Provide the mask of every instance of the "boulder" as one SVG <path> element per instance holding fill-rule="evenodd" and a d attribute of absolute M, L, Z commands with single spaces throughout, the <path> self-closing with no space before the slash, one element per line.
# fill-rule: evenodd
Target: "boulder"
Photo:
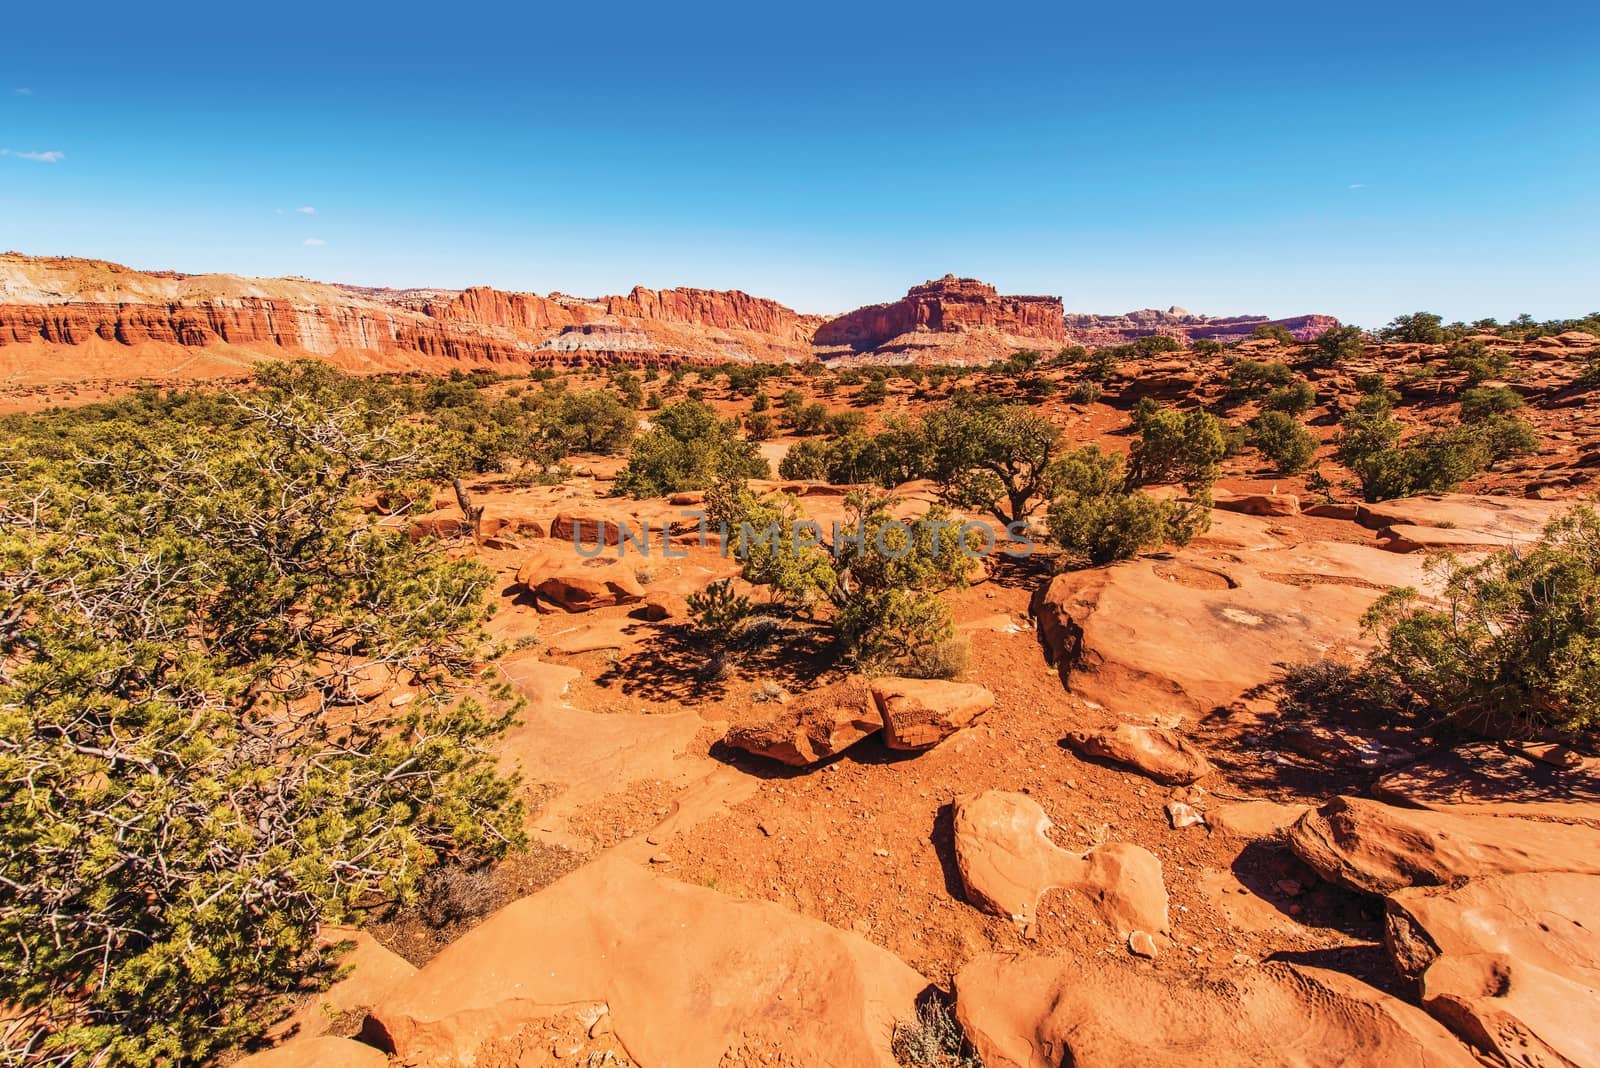
<path fill-rule="evenodd" d="M 1215 971 L 1192 977 L 1171 973 L 1157 975 L 1135 966 L 1098 963 L 1081 958 L 985 954 L 966 965 L 955 978 L 957 1017 L 987 1068 L 1045 1068 L 1062 1064 L 1081 1068 L 1222 1068 L 1372 1066 L 1406 1065 L 1410 1068 L 1475 1068 L 1477 1061 L 1445 1028 L 1418 1009 L 1341 973 L 1280 963 L 1239 970 Z"/>
<path fill-rule="evenodd" d="M 883 728 L 883 719 L 871 690 L 864 678 L 852 677 L 845 681 L 812 691 L 786 705 L 780 706 L 774 718 L 760 725 L 738 727 L 728 732 L 723 741 L 734 747 L 793 766 L 810 766 L 830 757 Z"/>
<path fill-rule="evenodd" d="M 914 750 L 930 748 L 958 730 L 968 726 L 993 706 L 996 697 L 985 687 L 977 684 L 893 677 L 872 679 L 871 693 L 882 718 L 885 744 L 891 749 Z"/>
<path fill-rule="evenodd" d="M 641 533 L 640 524 L 632 516 L 613 511 L 589 510 L 585 511 L 569 510 L 558 513 L 550 523 L 548 537 L 589 547 L 599 544 L 617 546 L 622 544 L 625 530 L 632 537 L 639 537 Z"/>
<path fill-rule="evenodd" d="M 910 1020 L 927 981 L 894 955 L 865 940 L 772 903 L 734 899 L 704 887 L 653 874 L 635 860 L 612 856 L 591 863 L 541 891 L 504 907 L 447 948 L 377 1005 L 368 1018 L 366 1034 L 407 1064 L 472 1064 L 489 1043 L 496 1043 L 496 1063 L 517 1063 L 518 1051 L 504 1046 L 524 1034 L 530 1050 L 546 1040 L 536 1023 L 564 1006 L 604 1004 L 612 1031 L 636 1064 L 715 1065 L 739 1048 L 778 1049 L 799 1064 L 896 1067 L 889 1045 L 896 1022 Z"/>
<path fill-rule="evenodd" d="M 1135 769 L 1161 783 L 1172 785 L 1188 785 L 1207 775 L 1211 769 L 1210 763 L 1201 752 L 1172 730 L 1156 727 L 1122 724 L 1112 729 L 1094 732 L 1072 732 L 1065 740 L 1078 754 L 1106 760 Z"/>
<path fill-rule="evenodd" d="M 1249 515 L 1281 517 L 1299 515 L 1301 510 L 1298 497 L 1291 494 L 1277 494 L 1249 494 L 1218 496 L 1214 501 L 1215 508 Z"/>
<path fill-rule="evenodd" d="M 1372 894 L 1387 894 L 1407 887 L 1445 884 L 1457 878 L 1532 872 L 1569 872 L 1600 874 L 1600 830 L 1499 815 L 1424 811 L 1398 808 L 1377 801 L 1341 796 L 1307 813 L 1289 830 L 1289 843 L 1294 853 L 1324 878 Z"/>
<path fill-rule="evenodd" d="M 562 554 L 535 553 L 523 563 L 516 573 L 516 582 L 570 612 L 588 611 L 596 608 L 640 602 L 645 598 L 645 590 L 636 577 L 632 564 L 622 560 L 583 560 Z"/>
<path fill-rule="evenodd" d="M 1412 585 L 1426 592 L 1437 584 L 1424 572 L 1422 560 L 1348 543 L 1312 542 L 1299 545 L 1220 551 L 1189 548 L 1168 559 L 1140 559 L 1059 575 L 1035 594 L 1033 613 L 1045 653 L 1071 692 L 1131 719 L 1147 721 L 1153 712 L 1203 716 L 1238 703 L 1280 678 L 1288 666 L 1326 660 L 1356 662 L 1371 648 L 1360 621 L 1375 600 L 1389 588 Z M 1236 519 L 1259 524 L 1261 520 L 1235 515 Z"/>
<path fill-rule="evenodd" d="M 1361 506 L 1353 503 L 1320 503 L 1313 505 L 1307 506 L 1302 509 L 1303 513 L 1308 516 L 1354 522 L 1358 520 Z"/>
<path fill-rule="evenodd" d="M 633 614 L 646 621 L 659 622 L 676 619 L 686 619 L 689 614 L 687 599 L 679 594 L 664 592 L 652 592 L 645 597 L 643 601 Z"/>
<path fill-rule="evenodd" d="M 1039 898 L 1051 887 L 1065 887 L 1082 895 L 1096 914 L 1123 937 L 1136 930 L 1161 933 L 1169 930 L 1168 902 L 1159 859 L 1141 847 L 1128 843 L 1108 843 L 1080 856 L 1059 848 L 1046 835 L 1052 823 L 1037 802 L 1024 795 L 1000 791 L 990 791 L 957 799 L 954 814 L 954 836 L 957 861 L 968 902 L 982 910 L 1026 926 L 1033 924 Z"/>

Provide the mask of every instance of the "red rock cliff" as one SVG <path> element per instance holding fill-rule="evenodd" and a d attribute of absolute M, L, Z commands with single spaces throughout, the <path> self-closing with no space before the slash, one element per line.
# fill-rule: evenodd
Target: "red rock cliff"
<path fill-rule="evenodd" d="M 950 275 L 912 288 L 904 299 L 891 303 L 864 307 L 821 324 L 813 339 L 820 346 L 850 345 L 858 350 L 873 349 L 898 336 L 920 330 L 944 333 L 988 332 L 1058 343 L 1064 340 L 1062 300 L 1058 297 L 1000 295 L 994 287 L 974 279 L 960 279 Z"/>

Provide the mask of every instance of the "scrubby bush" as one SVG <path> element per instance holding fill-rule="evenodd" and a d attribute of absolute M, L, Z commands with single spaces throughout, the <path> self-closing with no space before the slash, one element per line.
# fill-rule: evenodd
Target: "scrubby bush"
<path fill-rule="evenodd" d="M 860 404 L 874 406 L 883 404 L 887 398 L 887 387 L 884 379 L 880 377 L 873 377 L 868 380 L 857 393 L 856 399 Z"/>
<path fill-rule="evenodd" d="M 1129 472 L 1130 485 L 1180 483 L 1192 488 L 1209 487 L 1215 480 L 1227 449 L 1227 440 L 1222 420 L 1200 409 L 1188 412 L 1164 409 L 1148 417 L 1140 429 L 1140 437 L 1133 447 Z"/>
<path fill-rule="evenodd" d="M 725 578 L 713 582 L 703 589 L 688 596 L 686 603 L 691 619 L 691 627 L 696 637 L 719 650 L 724 650 L 732 641 L 737 630 L 753 613 L 753 605 L 749 598 L 737 592 L 731 579 Z"/>
<path fill-rule="evenodd" d="M 1251 338 L 1270 340 L 1286 345 L 1296 344 L 1297 340 L 1291 332 L 1281 324 L 1271 323 L 1266 323 L 1256 326 L 1252 331 Z"/>
<path fill-rule="evenodd" d="M 1504 350 L 1490 348 L 1485 342 L 1475 339 L 1466 339 L 1453 344 L 1447 353 L 1448 365 L 1453 369 L 1465 372 L 1468 383 L 1475 386 L 1486 380 L 1503 377 L 1509 369 L 1511 361 L 1510 353 Z"/>
<path fill-rule="evenodd" d="M 981 509 L 1005 524 L 1024 519 L 1049 498 L 1051 464 L 1059 453 L 1062 432 L 1056 425 L 1024 405 L 1006 405 L 964 398 L 929 412 L 924 422 L 924 433 L 929 451 L 931 477 L 938 482 L 946 497 L 957 506 Z"/>
<path fill-rule="evenodd" d="M 708 488 L 723 478 L 767 477 L 770 469 L 754 443 L 738 436 L 736 420 L 721 420 L 713 409 L 702 402 L 684 399 L 658 412 L 650 431 L 635 438 L 627 462 L 616 480 L 619 492 L 635 497 L 648 497 Z"/>
<path fill-rule="evenodd" d="M 1100 401 L 1104 395 L 1104 388 L 1099 381 L 1088 379 L 1074 383 L 1067 393 L 1067 398 L 1072 404 L 1087 405 Z"/>
<path fill-rule="evenodd" d="M 1215 338 L 1208 337 L 1196 339 L 1193 346 L 1193 350 L 1197 355 L 1212 356 L 1222 353 L 1224 349 L 1223 343 Z"/>
<path fill-rule="evenodd" d="M 1285 411 L 1266 411 L 1250 424 L 1249 442 L 1283 474 L 1295 474 L 1304 470 L 1314 457 L 1317 446 L 1316 440 L 1309 430 Z"/>
<path fill-rule="evenodd" d="M 261 389 L 137 412 L 143 402 L 6 421 L 0 440 L 0 880 L 0 1059 L 9 1064 L 152 1065 L 200 1063 L 262 1031 L 289 997 L 330 978 L 334 959 L 317 944 L 318 931 L 382 902 L 413 903 L 431 866 L 447 860 L 468 869 L 518 843 L 523 832 L 513 783 L 497 774 L 490 748 L 515 711 L 500 687 L 487 707 L 464 696 L 493 650 L 482 632 L 491 573 L 472 561 L 452 559 L 363 514 L 357 502 L 391 490 L 399 501 L 425 502 L 431 495 L 408 490 L 440 472 L 439 428 L 409 417 L 385 387 L 345 381 L 322 368 L 288 366 L 263 374 Z M 426 680 L 403 709 L 369 699 L 393 680 Z"/>
<path fill-rule="evenodd" d="M 744 421 L 747 433 L 750 439 L 757 441 L 764 441 L 773 437 L 777 429 L 776 424 L 771 415 L 763 411 L 746 414 Z"/>
<path fill-rule="evenodd" d="M 1296 379 L 1293 370 L 1281 362 L 1267 362 L 1245 359 L 1234 364 L 1229 373 L 1229 387 L 1236 397 L 1245 398 L 1257 396 L 1273 388 L 1287 386 Z"/>
<path fill-rule="evenodd" d="M 1445 557 L 1444 605 L 1435 608 L 1410 588 L 1386 593 L 1367 615 L 1367 625 L 1381 640 L 1367 666 L 1368 676 L 1391 703 L 1450 720 L 1492 737 L 1520 737 L 1547 729 L 1593 737 L 1600 731 L 1600 519 L 1591 508 L 1580 507 L 1549 524 L 1539 545 L 1527 550 L 1502 550 L 1471 566 Z"/>
<path fill-rule="evenodd" d="M 1363 354 L 1364 334 L 1358 327 L 1346 325 L 1328 329 L 1316 338 L 1311 349 L 1311 361 L 1314 366 L 1325 368 L 1338 368 L 1350 360 L 1359 359 Z"/>
<path fill-rule="evenodd" d="M 1129 487 L 1122 457 L 1090 445 L 1065 455 L 1055 467 L 1054 490 L 1047 521 L 1051 539 L 1079 563 L 1101 565 L 1150 551 L 1169 543 L 1184 545 L 1209 523 L 1209 504 L 1203 497 L 1194 505 L 1158 499 Z"/>
<path fill-rule="evenodd" d="M 1305 379 L 1298 379 L 1285 387 L 1271 391 L 1262 402 L 1263 409 L 1273 412 L 1280 412 L 1295 416 L 1302 416 L 1313 407 L 1317 399 L 1315 390 Z"/>
<path fill-rule="evenodd" d="M 1441 343 L 1446 339 L 1441 316 L 1432 313 L 1419 311 L 1411 314 L 1398 316 L 1381 331 L 1381 336 L 1386 340 L 1413 343 L 1425 343 L 1434 344 Z"/>
<path fill-rule="evenodd" d="M 1524 407 L 1524 400 L 1518 393 L 1506 387 L 1475 387 L 1463 391 L 1459 397 L 1460 413 L 1463 423 L 1484 419 L 1492 416 L 1510 413 Z"/>

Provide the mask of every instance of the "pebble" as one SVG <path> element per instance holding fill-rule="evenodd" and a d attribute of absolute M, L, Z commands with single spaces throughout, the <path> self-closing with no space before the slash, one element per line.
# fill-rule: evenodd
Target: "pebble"
<path fill-rule="evenodd" d="M 1129 949 L 1134 955 L 1148 959 L 1154 959 L 1159 952 L 1153 937 L 1147 932 L 1136 930 L 1129 934 L 1128 945 Z"/>
<path fill-rule="evenodd" d="M 669 853 L 658 853 L 651 856 L 649 859 L 650 864 L 663 865 L 673 862 Z"/>

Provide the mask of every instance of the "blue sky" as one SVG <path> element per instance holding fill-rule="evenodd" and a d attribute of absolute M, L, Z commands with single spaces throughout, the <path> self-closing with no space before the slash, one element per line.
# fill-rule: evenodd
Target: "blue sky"
<path fill-rule="evenodd" d="M 0 248 L 101 257 L 141 267 L 309 277 L 366 284 L 462 286 L 599 294 L 641 285 L 735 287 L 821 313 L 886 299 L 946 271 L 983 277 L 1008 292 L 1061 294 L 1069 310 L 1109 312 L 1176 303 L 1212 314 L 1328 312 L 1369 327 L 1419 307 L 1455 317 L 1570 316 L 1600 309 L 1600 15 L 1594 3 L 1190 3 L 1016 4 L 381 5 L 13 5 L 0 70 Z"/>

